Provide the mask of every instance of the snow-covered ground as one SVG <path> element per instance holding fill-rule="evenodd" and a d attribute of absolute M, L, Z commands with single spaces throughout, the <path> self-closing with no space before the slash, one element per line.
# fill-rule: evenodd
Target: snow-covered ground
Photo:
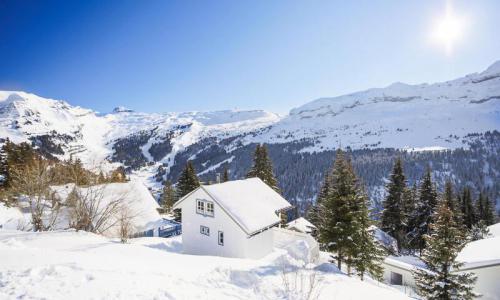
<path fill-rule="evenodd" d="M 312 270 L 302 268 L 300 262 L 288 256 L 285 250 L 278 249 L 267 257 L 259 260 L 250 260 L 203 256 L 194 256 L 182 254 L 182 245 L 180 237 L 168 239 L 156 238 L 146 238 L 134 239 L 125 244 L 86 232 L 62 231 L 38 233 L 9 230 L 0 230 L 0 299 L 268 299 L 305 299 L 307 283 L 312 279 L 317 284 L 313 294 L 320 299 L 407 299 L 405 295 L 383 284 L 368 280 L 364 282 L 341 273 L 332 265 L 327 263 L 311 266 Z"/>

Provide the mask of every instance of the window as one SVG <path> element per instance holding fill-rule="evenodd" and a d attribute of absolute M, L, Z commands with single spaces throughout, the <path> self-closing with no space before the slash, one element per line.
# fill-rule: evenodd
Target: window
<path fill-rule="evenodd" d="M 206 202 L 207 207 L 206 214 L 210 216 L 213 216 L 214 214 L 214 204 L 211 202 Z"/>
<path fill-rule="evenodd" d="M 196 212 L 199 214 L 206 216 L 214 216 L 214 204 L 215 203 L 204 200 L 197 200 L 196 208 Z"/>
<path fill-rule="evenodd" d="M 205 202 L 202 200 L 197 200 L 197 213 L 204 214 L 205 212 Z"/>
<path fill-rule="evenodd" d="M 391 272 L 391 284 L 394 285 L 402 285 L 402 274 L 400 274 L 395 272 Z"/>
<path fill-rule="evenodd" d="M 200 232 L 201 234 L 209 236 L 210 235 L 210 231 L 209 227 L 208 227 L 201 225 L 200 228 Z"/>
<path fill-rule="evenodd" d="M 222 231 L 218 231 L 218 244 L 222 246 L 224 245 L 224 233 Z"/>

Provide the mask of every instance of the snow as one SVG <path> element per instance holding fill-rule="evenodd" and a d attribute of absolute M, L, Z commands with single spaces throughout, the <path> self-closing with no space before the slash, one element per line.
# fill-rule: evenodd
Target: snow
<path fill-rule="evenodd" d="M 307 233 L 311 233 L 313 229 L 316 229 L 316 226 L 315 226 L 306 219 L 302 217 L 300 217 L 288 223 L 287 224 L 287 228 L 291 229 L 295 229 L 299 231 L 300 232 Z"/>
<path fill-rule="evenodd" d="M 221 184 L 207 185 L 201 187 L 232 217 L 240 224 L 246 233 L 250 235 L 262 229 L 280 222 L 277 211 L 291 206 L 291 204 L 275 191 L 258 178 L 249 178 L 249 179 L 229 181 Z"/>
<path fill-rule="evenodd" d="M 464 268 L 487 265 L 492 264 L 496 264 L 500 263 L 500 237 L 491 237 L 471 242 L 467 244 L 457 256 L 457 261 L 465 263 Z"/>
<path fill-rule="evenodd" d="M 27 223 L 25 216 L 17 207 L 7 207 L 2 203 L 0 201 L 0 229 L 7 229 L 14 230 L 18 229 Z"/>
<path fill-rule="evenodd" d="M 156 238 L 133 239 L 127 245 L 91 233 L 67 231 L 34 233 L 0 230 L 0 299 L 187 299 L 304 299 L 300 282 L 302 278 L 306 282 L 312 278 L 309 274 L 315 274 L 318 299 L 367 299 L 408 299 L 404 294 L 381 283 L 349 277 L 339 271 L 332 265 L 323 261 L 316 265 L 308 265 L 306 270 L 303 264 L 287 254 L 286 250 L 279 249 L 261 260 L 251 260 L 204 256 L 195 256 L 182 254 L 182 245 L 180 237 L 168 239 Z M 284 284 L 285 277 L 292 287 L 291 292 L 286 290 Z M 329 257 L 325 253 L 324 260 Z"/>
<path fill-rule="evenodd" d="M 500 238 L 500 223 L 499 223 L 492 225 L 488 227 L 489 232 L 493 237 L 497 237 Z"/>

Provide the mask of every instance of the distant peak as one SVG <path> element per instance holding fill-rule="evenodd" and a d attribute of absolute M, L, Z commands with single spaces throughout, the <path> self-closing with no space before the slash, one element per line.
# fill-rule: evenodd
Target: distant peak
<path fill-rule="evenodd" d="M 488 67 L 483 73 L 493 74 L 500 73 L 500 60 L 498 60 Z"/>
<path fill-rule="evenodd" d="M 133 110 L 127 108 L 122 106 L 118 106 L 113 109 L 113 113 L 118 113 L 129 112 L 133 112 Z"/>

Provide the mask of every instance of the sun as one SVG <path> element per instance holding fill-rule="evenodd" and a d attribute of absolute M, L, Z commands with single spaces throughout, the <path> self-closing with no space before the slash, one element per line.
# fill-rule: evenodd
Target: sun
<path fill-rule="evenodd" d="M 446 7 L 446 11 L 444 15 L 439 18 L 434 24 L 432 32 L 432 36 L 435 42 L 443 47 L 446 53 L 450 55 L 453 51 L 455 46 L 461 39 L 463 35 L 464 27 L 464 19 L 454 14 L 452 7 L 451 1 L 448 1 Z"/>

